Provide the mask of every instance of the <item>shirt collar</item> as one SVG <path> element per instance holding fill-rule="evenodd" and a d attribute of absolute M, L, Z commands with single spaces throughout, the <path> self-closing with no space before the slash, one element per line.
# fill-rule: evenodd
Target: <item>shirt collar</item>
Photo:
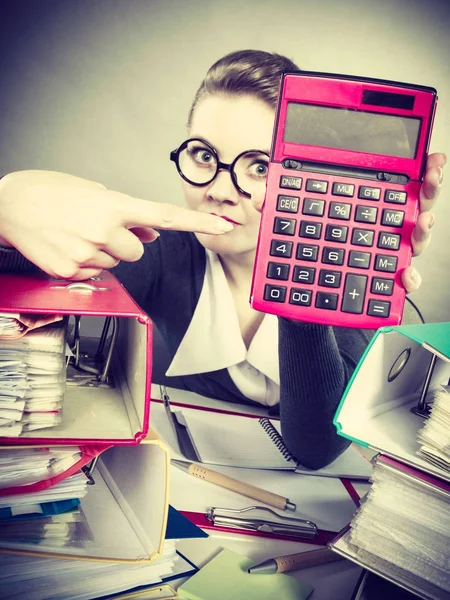
<path fill-rule="evenodd" d="M 196 308 L 188 328 L 168 369 L 166 375 L 175 376 L 196 374 L 225 369 L 242 362 L 246 361 L 279 385 L 278 346 L 278 321 L 275 315 L 265 314 L 248 350 L 245 345 L 241 335 L 235 303 L 218 255 L 206 249 L 206 268 L 204 282 Z"/>

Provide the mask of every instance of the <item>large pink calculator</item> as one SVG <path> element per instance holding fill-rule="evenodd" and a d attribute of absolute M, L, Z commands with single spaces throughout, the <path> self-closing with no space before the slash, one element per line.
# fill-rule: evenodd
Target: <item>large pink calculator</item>
<path fill-rule="evenodd" d="M 401 283 L 401 273 L 412 261 L 411 235 L 418 213 L 418 197 L 426 162 L 437 99 L 435 88 L 389 81 L 313 72 L 295 72 L 282 75 L 265 198 L 252 283 L 251 306 L 261 311 L 303 321 L 339 326 L 369 328 L 398 324 L 401 320 L 405 299 L 405 290 Z"/>

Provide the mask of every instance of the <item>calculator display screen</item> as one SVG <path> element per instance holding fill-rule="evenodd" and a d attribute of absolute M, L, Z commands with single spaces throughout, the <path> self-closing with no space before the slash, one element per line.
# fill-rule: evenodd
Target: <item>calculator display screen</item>
<path fill-rule="evenodd" d="M 288 102 L 283 142 L 340 149 L 373 154 L 378 154 L 406 158 L 415 158 L 420 131 L 421 119 L 352 109 L 339 108 L 294 102 Z"/>

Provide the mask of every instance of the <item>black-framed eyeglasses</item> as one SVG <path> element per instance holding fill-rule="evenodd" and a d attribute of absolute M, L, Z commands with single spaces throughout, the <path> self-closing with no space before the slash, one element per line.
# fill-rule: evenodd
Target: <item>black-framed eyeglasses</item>
<path fill-rule="evenodd" d="M 178 148 L 170 153 L 170 158 L 176 165 L 178 172 L 183 179 L 192 185 L 200 187 L 210 184 L 216 177 L 220 170 L 225 170 L 229 171 L 232 181 L 238 192 L 249 198 L 260 195 L 265 193 L 266 182 L 269 160 L 269 155 L 265 152 L 255 149 L 247 150 L 241 153 L 229 164 L 221 162 L 215 148 L 201 138 L 190 138 L 182 143 Z"/>

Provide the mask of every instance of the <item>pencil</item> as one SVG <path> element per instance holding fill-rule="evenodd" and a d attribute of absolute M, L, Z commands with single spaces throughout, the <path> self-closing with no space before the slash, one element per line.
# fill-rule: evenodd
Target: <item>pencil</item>
<path fill-rule="evenodd" d="M 172 459 L 171 463 L 193 476 L 206 481 L 264 503 L 281 510 L 296 511 L 296 505 L 287 498 L 274 493 L 243 482 L 214 471 L 192 463 Z"/>

